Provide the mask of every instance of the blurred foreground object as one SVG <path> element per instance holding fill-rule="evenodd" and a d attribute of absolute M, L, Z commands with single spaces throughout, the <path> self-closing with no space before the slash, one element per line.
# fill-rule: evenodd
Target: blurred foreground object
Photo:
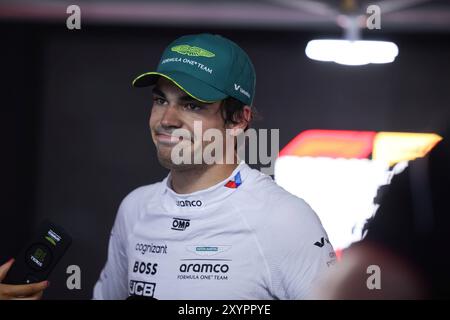
<path fill-rule="evenodd" d="M 361 240 L 366 220 L 373 216 L 378 207 L 374 200 L 379 187 L 390 183 L 393 176 L 404 169 L 408 165 L 407 161 L 425 156 L 442 138 L 438 134 L 427 133 L 378 132 L 368 131 L 321 130 L 307 130 L 302 132 L 284 147 L 281 151 L 275 165 L 275 178 L 277 183 L 293 194 L 304 199 L 318 214 L 337 252 L 347 247 L 352 243 Z"/>
<path fill-rule="evenodd" d="M 417 299 L 426 298 L 437 299 L 450 298 L 450 259 L 448 255 L 448 230 L 450 230 L 450 207 L 448 201 L 450 178 L 450 156 L 449 131 L 447 130 L 442 141 L 426 157 L 415 160 L 400 174 L 394 177 L 390 185 L 381 198 L 381 204 L 375 216 L 367 224 L 367 236 L 360 242 L 344 250 L 341 261 L 333 272 L 329 273 L 312 298 L 321 299 Z M 368 273 L 367 268 L 371 265 L 377 265 L 380 269 L 381 288 L 370 290 L 367 286 Z"/>

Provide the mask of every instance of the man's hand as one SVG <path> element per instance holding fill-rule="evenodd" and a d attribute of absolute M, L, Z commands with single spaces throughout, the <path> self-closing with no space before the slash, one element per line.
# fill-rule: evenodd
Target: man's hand
<path fill-rule="evenodd" d="M 3 284 L 1 283 L 14 262 L 14 258 L 0 266 L 0 300 L 38 300 L 42 298 L 43 291 L 49 286 L 49 281 L 44 281 L 37 283 L 30 284 L 24 285 L 15 285 Z"/>

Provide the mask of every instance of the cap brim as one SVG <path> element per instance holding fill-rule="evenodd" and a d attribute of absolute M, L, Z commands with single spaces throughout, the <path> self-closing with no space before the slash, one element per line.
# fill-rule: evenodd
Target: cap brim
<path fill-rule="evenodd" d="M 163 77 L 171 81 L 190 96 L 199 101 L 206 103 L 211 103 L 222 100 L 228 97 L 228 95 L 222 92 L 202 81 L 182 72 L 167 72 L 163 73 L 157 72 L 148 72 L 143 74 L 142 74 L 133 80 L 132 85 L 135 87 L 147 87 L 156 84 L 159 77 Z"/>

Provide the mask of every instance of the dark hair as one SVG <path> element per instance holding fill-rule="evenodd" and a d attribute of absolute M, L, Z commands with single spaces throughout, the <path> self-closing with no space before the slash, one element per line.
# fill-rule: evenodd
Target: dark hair
<path fill-rule="evenodd" d="M 361 241 L 376 243 L 406 259 L 421 271 L 429 287 L 429 298 L 440 299 L 450 297 L 450 276 L 448 271 L 450 267 L 450 258 L 441 252 L 446 252 L 448 245 L 448 231 L 450 227 L 450 206 L 448 200 L 448 186 L 450 182 L 450 172 L 448 165 L 450 158 L 450 129 L 443 136 L 443 140 L 434 147 L 427 156 L 411 161 L 406 169 L 401 173 L 394 176 L 391 183 L 382 198 L 380 206 L 375 215 L 368 224 L 367 236 Z"/>
<path fill-rule="evenodd" d="M 222 115 L 225 122 L 225 124 L 238 124 L 243 118 L 243 110 L 245 105 L 246 104 L 232 97 L 227 97 L 222 101 L 221 108 Z M 257 118 L 257 114 L 255 109 L 252 105 L 251 110 L 250 120 L 249 122 L 244 130 L 245 132 L 249 128 L 252 121 Z"/>

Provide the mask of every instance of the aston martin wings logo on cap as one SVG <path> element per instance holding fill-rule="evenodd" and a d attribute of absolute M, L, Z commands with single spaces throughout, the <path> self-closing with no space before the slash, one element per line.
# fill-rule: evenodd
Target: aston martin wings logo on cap
<path fill-rule="evenodd" d="M 191 56 L 199 56 L 206 57 L 210 58 L 215 56 L 215 54 L 207 50 L 198 47 L 187 45 L 178 45 L 173 47 L 172 46 L 171 50 L 180 54 Z"/>

